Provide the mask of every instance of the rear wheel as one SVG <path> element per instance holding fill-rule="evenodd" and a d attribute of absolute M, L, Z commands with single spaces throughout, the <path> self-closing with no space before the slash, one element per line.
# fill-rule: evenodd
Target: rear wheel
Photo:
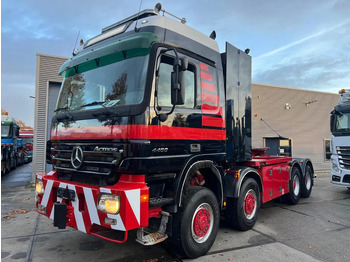
<path fill-rule="evenodd" d="M 300 170 L 297 168 L 293 168 L 291 178 L 291 182 L 289 186 L 289 193 L 283 196 L 283 198 L 287 204 L 294 205 L 298 203 L 300 198 L 301 190 L 301 177 Z"/>
<path fill-rule="evenodd" d="M 312 169 L 309 165 L 307 165 L 305 171 L 305 175 L 301 180 L 301 197 L 306 198 L 307 198 L 310 196 L 312 189 L 313 174 Z"/>
<path fill-rule="evenodd" d="M 173 230 L 172 235 L 169 239 L 171 244 L 179 255 L 191 258 L 196 258 L 205 254 L 206 254 L 213 244 L 215 240 L 218 231 L 220 215 L 220 210 L 218 202 L 212 191 L 206 188 L 196 187 L 190 187 L 186 193 L 183 209 L 173 216 Z"/>
<path fill-rule="evenodd" d="M 254 179 L 250 178 L 243 183 L 243 185 L 241 188 L 239 198 L 234 198 L 228 199 L 227 207 L 226 212 L 226 218 L 229 224 L 235 228 L 244 231 L 251 229 L 255 224 L 257 220 L 260 206 L 260 194 L 259 187 L 257 183 Z"/>

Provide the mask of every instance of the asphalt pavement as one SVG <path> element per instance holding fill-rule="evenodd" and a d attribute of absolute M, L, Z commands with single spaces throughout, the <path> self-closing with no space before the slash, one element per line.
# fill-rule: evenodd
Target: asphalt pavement
<path fill-rule="evenodd" d="M 329 172 L 318 173 L 310 199 L 301 199 L 298 205 L 292 206 L 276 201 L 270 202 L 262 206 L 257 223 L 253 229 L 246 232 L 241 232 L 227 227 L 223 221 L 220 227 L 219 233 L 213 246 L 207 255 L 191 261 L 339 261 L 349 261 L 350 255 L 349 243 L 350 235 L 350 190 L 330 184 Z M 34 188 L 28 185 L 31 179 L 31 163 L 18 168 L 2 178 L 1 191 L 1 261 L 8 261 L 85 261 L 145 261 L 149 262 L 166 261 L 180 261 L 164 243 L 153 246 L 143 246 L 135 242 L 135 232 L 130 232 L 128 241 L 124 244 L 115 244 L 90 235 L 85 234 L 69 228 L 62 230 L 53 227 L 52 220 L 42 216 L 35 212 L 34 197 Z"/>

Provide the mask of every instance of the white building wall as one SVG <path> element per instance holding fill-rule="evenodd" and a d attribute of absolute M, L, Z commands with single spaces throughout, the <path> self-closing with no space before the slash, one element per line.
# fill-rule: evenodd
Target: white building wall
<path fill-rule="evenodd" d="M 330 162 L 325 160 L 324 139 L 330 139 L 331 135 L 329 126 L 330 114 L 338 100 L 339 94 L 321 92 L 292 88 L 281 87 L 256 84 L 252 84 L 252 119 L 253 129 L 252 134 L 253 138 L 252 141 L 253 147 L 264 147 L 264 137 L 279 137 L 273 130 L 283 137 L 292 139 L 292 157 L 306 157 L 311 159 L 314 165 L 316 170 L 330 169 Z M 265 122 L 261 121 L 262 118 Z"/>
<path fill-rule="evenodd" d="M 60 66 L 69 58 L 50 55 L 42 54 L 36 54 L 36 74 L 35 97 L 35 105 L 34 128 L 34 140 L 32 172 L 33 182 L 36 173 L 41 173 L 45 172 L 46 160 L 46 152 L 47 130 L 47 123 L 48 119 L 47 115 L 48 109 L 48 91 L 50 82 L 62 82 L 63 76 L 59 76 L 58 73 Z"/>

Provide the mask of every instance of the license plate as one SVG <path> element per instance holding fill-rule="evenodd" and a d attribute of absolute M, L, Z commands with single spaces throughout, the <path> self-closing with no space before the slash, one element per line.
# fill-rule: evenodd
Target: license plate
<path fill-rule="evenodd" d="M 73 201 L 75 200 L 75 191 L 74 191 L 70 189 L 61 188 L 57 188 L 57 197 L 62 198 Z"/>
<path fill-rule="evenodd" d="M 54 208 L 54 226 L 59 228 L 60 229 L 65 229 L 66 227 L 66 221 L 67 211 L 67 207 L 65 203 L 55 203 Z"/>

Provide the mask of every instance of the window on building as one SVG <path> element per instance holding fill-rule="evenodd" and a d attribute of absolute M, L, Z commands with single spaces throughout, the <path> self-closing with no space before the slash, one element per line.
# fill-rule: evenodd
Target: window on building
<path fill-rule="evenodd" d="M 173 70 L 173 58 L 168 57 L 163 55 L 159 69 L 158 93 L 158 105 L 162 107 L 167 106 L 172 107 L 171 100 L 171 73 Z M 184 73 L 185 81 L 185 101 L 184 105 L 180 105 L 176 107 L 194 108 L 195 104 L 195 67 L 189 63 L 188 68 Z"/>
<path fill-rule="evenodd" d="M 324 157 L 325 161 L 327 161 L 331 159 L 331 153 L 332 155 L 331 151 L 330 144 L 330 139 L 324 139 Z"/>
<path fill-rule="evenodd" d="M 267 152 L 267 154 L 271 155 L 280 156 L 287 156 L 291 157 L 292 155 L 292 140 L 288 138 L 282 138 L 278 137 L 276 138 L 264 138 L 265 140 L 265 146 L 270 148 L 269 149 Z"/>

